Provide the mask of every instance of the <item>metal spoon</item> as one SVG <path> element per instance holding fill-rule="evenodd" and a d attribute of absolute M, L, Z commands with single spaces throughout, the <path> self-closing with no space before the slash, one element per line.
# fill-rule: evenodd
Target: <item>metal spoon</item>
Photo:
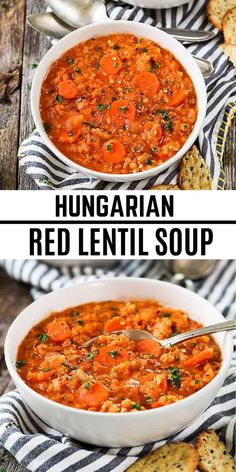
<path fill-rule="evenodd" d="M 211 334 L 219 332 L 235 330 L 236 328 L 236 319 L 228 321 L 193 330 L 180 334 L 164 340 L 160 340 L 150 333 L 146 331 L 133 329 L 127 330 L 122 330 L 109 333 L 106 333 L 106 336 L 117 334 L 123 334 L 129 339 L 133 341 L 140 341 L 146 339 L 150 339 L 155 341 L 165 348 L 182 342 L 187 340 L 208 334 Z M 91 346 L 98 337 L 98 336 L 91 339 L 82 345 L 86 348 Z"/>
<path fill-rule="evenodd" d="M 96 22 L 107 21 L 112 21 L 107 14 L 104 0 L 66 0 L 46 0 L 47 5 L 50 7 L 57 16 L 70 25 L 76 28 Z M 158 28 L 170 34 L 178 40 L 186 42 L 201 42 L 210 40 L 216 36 L 213 32 L 205 31 L 195 31 L 183 29 L 163 28 Z"/>
<path fill-rule="evenodd" d="M 57 18 L 55 14 L 50 12 L 46 13 L 35 14 L 27 16 L 27 21 L 33 28 L 39 32 L 56 39 L 60 39 L 76 29 L 68 25 L 58 18 Z M 212 64 L 208 61 L 193 56 L 195 60 L 200 68 L 204 76 L 212 74 L 214 70 Z"/>

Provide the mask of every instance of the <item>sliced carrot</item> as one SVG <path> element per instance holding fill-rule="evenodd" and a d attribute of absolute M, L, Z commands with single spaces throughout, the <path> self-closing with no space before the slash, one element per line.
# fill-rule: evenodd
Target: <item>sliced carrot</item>
<path fill-rule="evenodd" d="M 109 345 L 101 348 L 96 356 L 94 356 L 94 359 L 98 362 L 102 364 L 111 365 L 116 365 L 128 360 L 129 356 L 127 350 L 118 346 Z"/>
<path fill-rule="evenodd" d="M 187 95 L 185 91 L 181 89 L 180 89 L 177 94 L 173 97 L 170 103 L 170 106 L 174 107 L 178 107 L 179 106 L 184 102 L 187 97 Z"/>
<path fill-rule="evenodd" d="M 143 129 L 144 129 L 145 134 L 148 134 L 150 138 L 150 140 L 155 141 L 156 141 L 156 143 L 160 142 L 161 139 L 163 135 L 162 129 L 160 124 L 155 122 L 149 121 L 147 122 L 146 122 Z"/>
<path fill-rule="evenodd" d="M 116 54 L 111 54 L 109 55 L 103 56 L 100 62 L 100 65 L 102 72 L 108 75 L 113 75 L 117 74 L 122 67 L 122 62 Z"/>
<path fill-rule="evenodd" d="M 81 133 L 82 129 L 83 119 L 84 119 L 83 115 L 79 114 L 75 112 L 70 112 L 62 117 L 61 119 L 62 127 L 60 130 L 59 138 L 58 138 L 60 142 L 65 143 L 73 143 L 77 141 Z"/>
<path fill-rule="evenodd" d="M 212 359 L 214 352 L 213 348 L 209 348 L 200 352 L 188 360 L 184 362 L 184 365 L 187 367 L 194 367 L 211 359 Z"/>
<path fill-rule="evenodd" d="M 145 339 L 141 341 L 138 341 L 137 344 L 137 349 L 138 351 L 146 354 L 150 354 L 154 357 L 159 358 L 161 354 L 162 350 L 162 349 L 159 343 L 151 339 Z"/>
<path fill-rule="evenodd" d="M 63 342 L 71 336 L 71 332 L 69 327 L 66 321 L 60 320 L 62 321 L 54 320 L 48 324 L 47 329 L 47 333 L 50 338 L 53 342 L 57 342 L 61 343 Z"/>
<path fill-rule="evenodd" d="M 115 123 L 118 127 L 122 128 L 127 122 L 131 122 L 134 121 L 136 113 L 136 109 L 134 104 L 133 103 L 126 100 L 118 100 L 113 102 L 110 109 L 109 114 L 113 123 Z"/>
<path fill-rule="evenodd" d="M 102 152 L 104 161 L 108 163 L 115 163 L 113 164 L 121 163 L 124 158 L 126 154 L 125 148 L 121 142 L 119 140 L 113 139 L 114 140 L 107 141 L 102 147 Z"/>
<path fill-rule="evenodd" d="M 92 407 L 97 407 L 103 402 L 109 398 L 109 393 L 108 391 L 101 382 L 99 382 L 93 383 L 88 381 L 81 386 L 78 391 L 78 400 L 81 404 L 81 406 L 85 408 Z"/>
<path fill-rule="evenodd" d="M 160 87 L 159 81 L 158 80 L 156 76 L 152 73 L 147 71 L 142 72 L 136 76 L 135 82 L 136 84 L 139 88 L 146 96 L 151 98 L 152 97 L 157 93 Z"/>
<path fill-rule="evenodd" d="M 104 330 L 105 333 L 109 333 L 114 331 L 118 331 L 124 329 L 125 327 L 125 320 L 124 320 L 120 317 L 115 317 L 107 321 L 105 325 Z"/>
<path fill-rule="evenodd" d="M 67 80 L 65 80 L 59 83 L 58 91 L 61 96 L 65 99 L 74 99 L 77 95 L 77 88 L 73 81 L 69 79 Z"/>

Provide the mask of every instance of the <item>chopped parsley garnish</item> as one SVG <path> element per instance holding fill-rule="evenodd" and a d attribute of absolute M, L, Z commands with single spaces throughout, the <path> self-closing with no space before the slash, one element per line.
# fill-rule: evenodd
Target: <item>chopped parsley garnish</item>
<path fill-rule="evenodd" d="M 145 402 L 148 403 L 152 403 L 153 401 L 152 397 L 148 396 L 145 398 Z"/>
<path fill-rule="evenodd" d="M 76 317 L 80 316 L 80 312 L 79 312 L 75 310 L 73 310 L 71 314 L 72 317 Z"/>
<path fill-rule="evenodd" d="M 165 126 L 165 129 L 171 132 L 173 131 L 173 123 L 171 120 L 167 122 Z"/>
<path fill-rule="evenodd" d="M 150 72 L 154 72 L 153 71 L 158 69 L 159 66 L 158 65 L 155 61 L 151 59 L 150 62 L 150 67 L 148 71 Z"/>
<path fill-rule="evenodd" d="M 91 386 L 90 382 L 85 382 L 83 385 L 83 386 L 85 390 L 89 390 L 91 387 Z"/>
<path fill-rule="evenodd" d="M 110 144 L 106 144 L 106 150 L 108 151 L 112 151 L 112 145 Z"/>
<path fill-rule="evenodd" d="M 67 63 L 69 64 L 73 64 L 74 63 L 74 59 L 69 57 L 67 57 Z"/>
<path fill-rule="evenodd" d="M 146 48 L 144 48 L 140 50 L 144 53 L 147 53 L 148 51 L 148 49 Z"/>
<path fill-rule="evenodd" d="M 155 113 L 157 114 L 155 115 L 161 115 L 163 120 L 165 121 L 169 121 L 170 120 L 169 113 L 167 110 L 157 109 Z"/>
<path fill-rule="evenodd" d="M 48 368 L 43 369 L 43 372 L 46 373 L 50 371 L 50 370 L 49 366 Z"/>
<path fill-rule="evenodd" d="M 146 160 L 146 165 L 152 165 L 152 160 L 149 155 Z"/>
<path fill-rule="evenodd" d="M 99 351 L 95 350 L 91 352 L 86 355 L 87 359 L 92 360 L 93 360 L 93 358 L 99 353 L 97 352 Z"/>
<path fill-rule="evenodd" d="M 118 68 L 118 63 L 116 61 L 114 64 L 114 68 Z"/>
<path fill-rule="evenodd" d="M 97 63 L 95 65 L 96 70 L 99 70 L 100 69 L 100 65 L 101 64 Z"/>
<path fill-rule="evenodd" d="M 27 364 L 25 360 L 20 360 L 16 361 L 16 365 L 15 363 L 17 369 L 21 369 L 20 368 L 25 366 Z"/>
<path fill-rule="evenodd" d="M 56 101 L 61 104 L 63 101 L 63 97 L 61 95 L 57 95 L 56 97 Z"/>
<path fill-rule="evenodd" d="M 151 148 L 151 149 L 153 153 L 157 153 L 158 152 L 158 148 L 154 146 L 154 147 Z"/>
<path fill-rule="evenodd" d="M 199 380 L 195 380 L 194 382 L 195 384 L 199 384 L 201 382 Z"/>
<path fill-rule="evenodd" d="M 84 325 L 84 320 L 80 319 L 76 321 L 78 322 L 77 323 L 82 326 Z"/>
<path fill-rule="evenodd" d="M 101 103 L 97 105 L 97 109 L 101 111 L 106 109 L 110 109 L 110 105 L 109 104 L 105 104 Z"/>
<path fill-rule="evenodd" d="M 171 384 L 175 387 L 179 389 L 181 385 L 181 373 L 178 367 L 174 367 L 176 368 L 170 369 L 169 374 L 169 379 Z"/>
<path fill-rule="evenodd" d="M 77 370 L 77 367 L 70 364 L 66 362 L 63 362 L 62 365 L 72 371 Z"/>
<path fill-rule="evenodd" d="M 49 337 L 48 336 L 47 334 L 43 333 L 39 335 L 39 340 L 43 343 L 45 343 Z"/>
<path fill-rule="evenodd" d="M 116 358 L 119 354 L 117 350 L 112 350 L 114 351 L 109 351 L 108 353 L 112 358 Z"/>
<path fill-rule="evenodd" d="M 141 410 L 141 407 L 138 403 L 134 402 L 131 404 L 131 409 Z"/>
<path fill-rule="evenodd" d="M 128 107 L 126 106 L 121 106 L 120 108 L 119 106 L 119 111 L 120 109 L 122 113 L 125 113 L 127 111 Z"/>
<path fill-rule="evenodd" d="M 117 43 L 115 46 L 114 44 L 113 50 L 119 50 L 121 48 Z"/>
<path fill-rule="evenodd" d="M 72 130 L 68 132 L 68 136 L 71 137 L 75 136 L 74 135 L 74 131 Z"/>
<path fill-rule="evenodd" d="M 79 68 L 76 68 L 75 71 L 76 73 L 81 74 L 82 72 L 83 71 Z"/>
<path fill-rule="evenodd" d="M 30 68 L 32 69 L 36 69 L 38 66 L 38 64 L 34 63 L 32 64 L 30 64 Z"/>
<path fill-rule="evenodd" d="M 169 313 L 163 313 L 162 316 L 164 318 L 170 318 L 171 316 L 171 314 Z"/>
<path fill-rule="evenodd" d="M 83 121 L 83 124 L 88 126 L 92 128 L 97 128 L 97 124 L 95 122 L 91 122 Z"/>
<path fill-rule="evenodd" d="M 48 132 L 52 129 L 52 125 L 48 123 L 45 123 L 44 121 L 43 125 L 46 132 L 46 133 L 50 133 Z"/>

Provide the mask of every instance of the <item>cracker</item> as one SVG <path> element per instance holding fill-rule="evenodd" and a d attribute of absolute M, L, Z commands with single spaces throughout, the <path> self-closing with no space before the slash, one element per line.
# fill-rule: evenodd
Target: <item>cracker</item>
<path fill-rule="evenodd" d="M 215 26 L 222 31 L 223 27 L 223 19 L 228 10 L 232 8 L 236 7 L 236 0 L 210 0 L 208 1 L 207 10 L 207 14 L 209 19 L 213 24 Z"/>
<path fill-rule="evenodd" d="M 191 444 L 183 443 L 170 443 L 163 446 L 140 459 L 127 469 L 127 472 L 195 472 L 198 461 L 198 457 L 197 453 L 195 449 Z"/>
<path fill-rule="evenodd" d="M 179 186 L 177 185 L 171 185 L 171 184 L 169 185 L 165 184 L 167 185 L 161 184 L 163 185 L 156 185 L 152 186 L 149 190 L 181 190 Z"/>
<path fill-rule="evenodd" d="M 199 434 L 197 438 L 195 446 L 199 456 L 199 460 L 198 467 L 200 471 L 205 472 L 232 472 L 236 471 L 235 463 L 231 455 L 227 451 L 223 443 L 219 439 L 215 431 L 211 430 L 207 430 Z"/>
<path fill-rule="evenodd" d="M 200 154 L 196 146 L 192 146 L 192 147 L 183 157 L 180 166 L 178 181 L 179 187 L 183 190 L 212 190 L 212 180 L 209 169 L 203 158 Z"/>
<path fill-rule="evenodd" d="M 224 43 L 219 46 L 223 49 L 223 50 L 226 55 L 227 55 L 229 59 L 233 64 L 236 69 L 236 45 L 232 44 L 230 44 Z"/>
<path fill-rule="evenodd" d="M 224 17 L 223 22 L 223 28 L 224 38 L 226 43 L 235 44 L 236 46 L 236 7 L 229 10 Z"/>

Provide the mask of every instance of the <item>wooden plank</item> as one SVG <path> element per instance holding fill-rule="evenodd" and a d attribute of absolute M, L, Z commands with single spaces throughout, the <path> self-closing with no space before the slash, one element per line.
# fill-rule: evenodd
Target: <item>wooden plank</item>
<path fill-rule="evenodd" d="M 24 46 L 23 55 L 23 70 L 22 79 L 21 102 L 20 127 L 20 143 L 31 133 L 34 128 L 34 124 L 30 108 L 30 90 L 36 65 L 37 65 L 48 50 L 50 46 L 50 42 L 48 38 L 32 29 L 27 23 L 25 26 Z M 35 189 L 37 188 L 33 180 L 28 176 L 26 174 L 24 168 L 19 168 L 18 175 L 18 189 Z M 40 0 L 27 0 L 26 5 L 26 16 L 32 13 L 36 13 L 41 11 L 45 11 L 45 4 Z"/>
<path fill-rule="evenodd" d="M 225 190 L 236 190 L 236 117 L 235 117 L 229 130 L 229 133 L 227 138 L 224 156 L 223 163 L 226 176 L 225 178 L 226 182 Z"/>
<path fill-rule="evenodd" d="M 5 97 L 0 104 L 0 189 L 15 189 L 17 184 L 17 161 L 18 137 L 18 128 L 20 105 L 20 86 L 7 98 Z M 0 3 L 0 30 L 1 34 L 0 41 L 1 45 L 0 62 L 0 73 L 6 73 L 17 69 L 21 70 L 22 64 L 22 53 L 24 29 L 25 0 L 6 0 Z"/>
<path fill-rule="evenodd" d="M 29 292 L 29 288 L 24 284 L 12 280 L 2 272 L 0 272 L 0 395 L 1 395 L 14 388 L 13 382 L 11 380 L 6 367 L 3 355 L 3 347 L 6 334 L 10 325 L 14 319 L 32 300 Z M 14 458 L 9 454 L 5 455 L 4 451 L 2 448 L 0 451 L 1 470 L 8 472 L 26 472 L 25 468 L 20 466 Z"/>

